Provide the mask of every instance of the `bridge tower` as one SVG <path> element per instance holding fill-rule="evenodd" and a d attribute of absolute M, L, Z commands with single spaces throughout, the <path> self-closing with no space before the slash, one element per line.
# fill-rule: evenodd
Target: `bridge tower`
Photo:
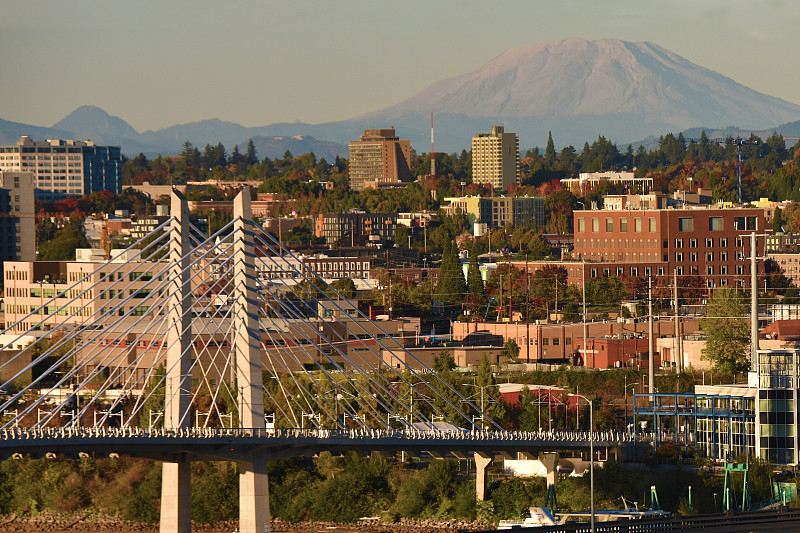
<path fill-rule="evenodd" d="M 234 225 L 233 246 L 234 251 L 233 326 L 233 355 L 235 363 L 238 406 L 240 427 L 255 431 L 265 429 L 260 352 L 260 334 L 257 302 L 254 252 L 254 229 L 252 219 L 250 188 L 245 188 L 234 198 Z M 265 455 L 251 451 L 240 463 L 240 519 L 239 532 L 244 533 L 269 533 L 270 519 L 267 468 L 267 461 Z"/>
<path fill-rule="evenodd" d="M 185 197 L 174 189 L 171 202 L 171 213 L 172 217 L 169 256 L 170 261 L 167 309 L 167 336 L 164 424 L 165 429 L 189 428 L 191 422 L 189 412 L 191 392 L 191 293 L 189 275 L 190 247 L 188 205 Z M 177 456 L 173 462 L 163 462 L 162 473 L 162 488 L 160 518 L 160 532 L 165 533 L 191 533 L 190 458 Z"/>

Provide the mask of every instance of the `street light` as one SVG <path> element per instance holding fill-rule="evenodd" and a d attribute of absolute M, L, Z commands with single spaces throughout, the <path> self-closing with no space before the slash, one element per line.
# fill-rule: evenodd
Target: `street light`
<path fill-rule="evenodd" d="M 594 471 L 593 467 L 594 461 L 593 444 L 594 440 L 593 435 L 593 405 L 591 400 L 581 394 L 569 393 L 567 397 L 575 397 L 584 399 L 589 404 L 590 418 L 590 429 L 589 433 L 590 453 L 590 528 L 592 533 L 595 533 L 595 510 L 594 487 Z"/>

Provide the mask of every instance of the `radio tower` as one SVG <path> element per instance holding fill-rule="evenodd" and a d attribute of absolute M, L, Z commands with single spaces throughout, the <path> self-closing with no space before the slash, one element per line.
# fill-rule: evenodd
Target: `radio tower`
<path fill-rule="evenodd" d="M 432 185 L 435 183 L 435 178 L 436 174 L 435 169 L 435 162 L 434 139 L 434 131 L 433 118 L 433 114 L 431 111 L 431 154 L 430 152 L 431 160 L 431 172 L 430 177 L 431 175 Z"/>

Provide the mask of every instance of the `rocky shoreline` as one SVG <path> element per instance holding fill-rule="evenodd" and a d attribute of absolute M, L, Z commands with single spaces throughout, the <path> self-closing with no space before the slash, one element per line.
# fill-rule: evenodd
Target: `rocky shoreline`
<path fill-rule="evenodd" d="M 150 523 L 127 522 L 117 517 L 88 513 L 72 516 L 51 515 L 42 513 L 34 516 L 20 516 L 13 514 L 0 518 L 0 532 L 43 532 L 56 533 L 79 532 L 135 533 L 158 533 L 158 524 Z M 274 519 L 271 523 L 271 533 L 343 533 L 352 532 L 375 533 L 455 533 L 459 530 L 476 530 L 489 529 L 493 525 L 478 521 L 471 522 L 454 520 L 444 522 L 431 520 L 402 519 L 395 523 L 383 523 L 377 518 L 361 520 L 352 524 L 342 524 L 327 522 L 307 522 L 289 523 Z M 210 524 L 192 523 L 192 531 L 199 533 L 231 533 L 237 531 L 238 523 L 233 521 Z"/>

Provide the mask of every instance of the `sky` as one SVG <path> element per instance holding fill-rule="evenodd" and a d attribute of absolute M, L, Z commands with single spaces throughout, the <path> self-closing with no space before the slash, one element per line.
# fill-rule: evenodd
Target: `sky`
<path fill-rule="evenodd" d="M 140 132 L 212 118 L 254 127 L 279 122 L 321 123 L 347 119 L 398 103 L 439 80 L 471 72 L 508 49 L 571 38 L 614 39 L 651 42 L 758 91 L 800 104 L 800 73 L 796 59 L 800 44 L 800 3 L 795 0 L 658 0 L 477 0 L 312 0 L 256 1 L 154 0 L 119 1 L 97 0 L 5 0 L 0 8 L 0 119 L 50 127 L 81 105 L 95 105 L 125 120 Z"/>

